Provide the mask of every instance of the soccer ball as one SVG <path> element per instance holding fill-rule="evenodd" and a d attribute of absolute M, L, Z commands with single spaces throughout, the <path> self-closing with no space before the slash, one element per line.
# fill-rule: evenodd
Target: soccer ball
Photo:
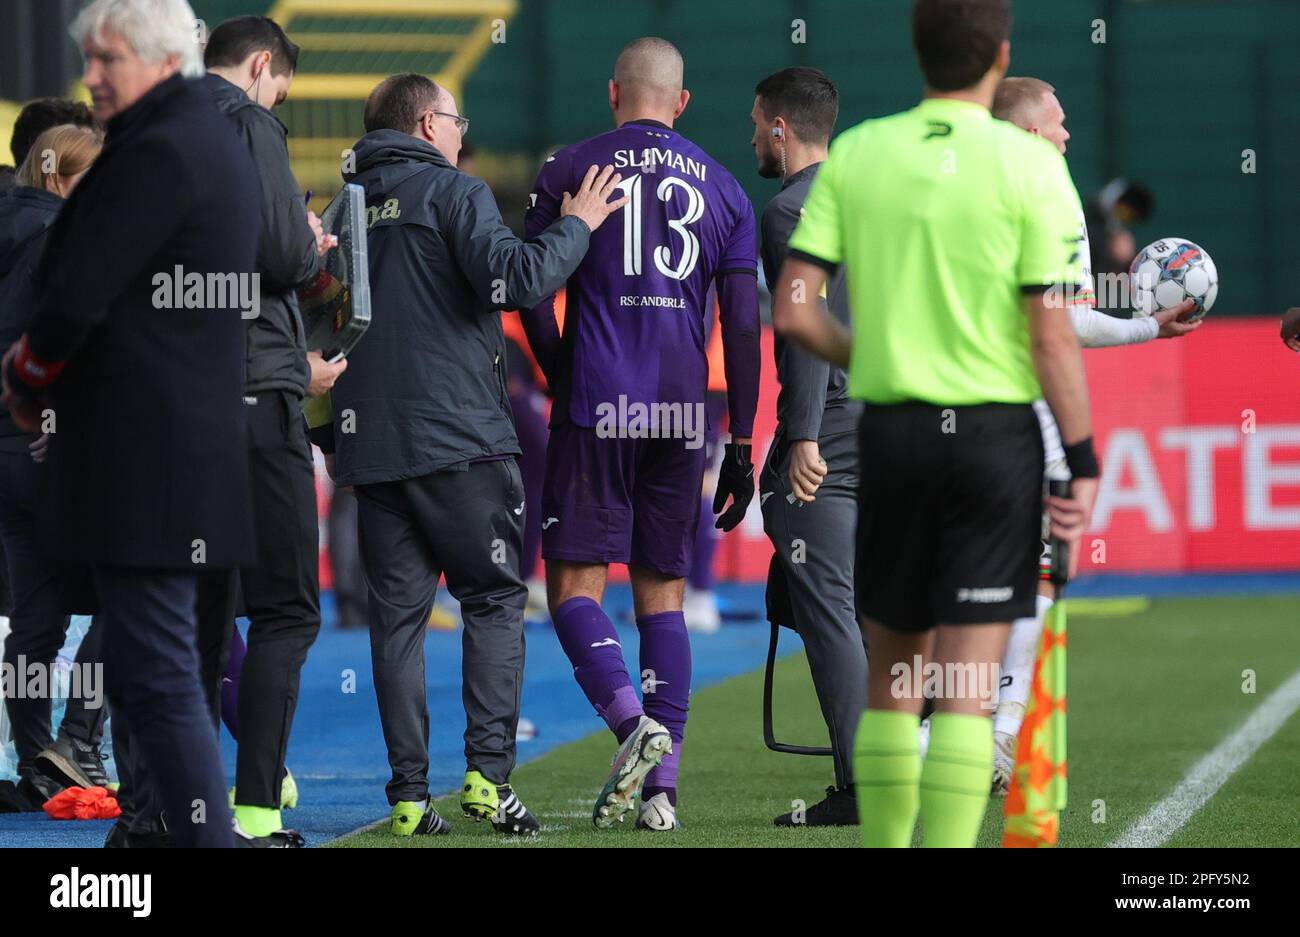
<path fill-rule="evenodd" d="M 1214 304 L 1218 290 L 1217 270 L 1210 256 L 1196 244 L 1185 239 L 1168 237 L 1157 240 L 1139 252 L 1130 266 L 1130 283 L 1135 317 L 1147 316 L 1176 306 L 1188 299 L 1196 301 L 1197 309 L 1185 321 L 1196 321 L 1203 317 Z"/>

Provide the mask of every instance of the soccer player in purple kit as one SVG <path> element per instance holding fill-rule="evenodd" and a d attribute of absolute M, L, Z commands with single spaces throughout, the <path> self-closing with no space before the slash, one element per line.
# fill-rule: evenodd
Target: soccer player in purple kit
<path fill-rule="evenodd" d="M 663 39 L 645 37 L 630 43 L 618 56 L 608 94 L 617 129 L 558 151 L 540 171 L 525 220 L 529 237 L 553 222 L 562 199 L 592 163 L 611 164 L 624 176 L 619 188 L 630 198 L 621 215 L 593 234 L 587 255 L 568 282 L 565 327 L 561 337 L 549 302 L 523 313 L 524 326 L 536 357 L 556 393 L 542 502 L 548 598 L 558 636 L 586 696 L 621 743 L 592 815 L 598 829 L 624 819 L 642 794 L 638 828 L 674 830 L 677 780 L 689 702 L 691 653 L 682 611 L 684 578 L 690 565 L 705 462 L 704 434 L 707 375 L 705 328 L 709 284 L 716 284 L 720 302 L 731 431 L 713 505 L 722 531 L 739 525 L 753 496 L 751 440 L 760 369 L 756 226 L 753 209 L 740 184 L 720 164 L 672 128 L 689 102 L 679 50 Z M 644 701 L 638 700 L 615 629 L 600 606 L 611 562 L 628 563 L 638 629 Z"/>

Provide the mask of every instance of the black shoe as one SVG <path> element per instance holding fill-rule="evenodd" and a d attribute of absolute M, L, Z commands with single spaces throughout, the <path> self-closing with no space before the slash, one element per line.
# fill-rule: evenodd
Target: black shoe
<path fill-rule="evenodd" d="M 12 791 L 6 790 L 4 798 L 4 812 L 41 812 L 46 801 L 60 791 L 57 789 L 46 795 L 45 790 L 52 786 L 48 781 L 42 779 L 42 787 L 38 787 L 33 781 L 31 768 L 20 769 L 18 782 L 12 786 Z"/>
<path fill-rule="evenodd" d="M 102 756 L 98 747 L 77 741 L 67 736 L 61 735 L 54 743 L 38 755 L 34 762 L 34 768 L 49 778 L 61 781 L 64 788 L 73 786 L 85 788 L 96 787 L 107 787 L 110 781 L 104 768 Z"/>
<path fill-rule="evenodd" d="M 132 833 L 120 820 L 110 829 L 102 848 L 169 848 L 173 845 L 167 832 L 142 833 Z"/>
<path fill-rule="evenodd" d="M 110 829 L 103 844 L 103 848 L 130 848 L 129 836 L 129 832 L 125 826 L 121 821 L 116 821 Z"/>
<path fill-rule="evenodd" d="M 499 806 L 490 819 L 493 828 L 499 833 L 529 837 L 535 837 L 540 834 L 541 826 L 536 818 L 518 798 L 509 784 L 498 785 Z"/>
<path fill-rule="evenodd" d="M 71 786 L 67 778 L 47 761 L 38 758 L 20 779 L 17 789 L 34 804 L 32 810 L 40 811 L 46 802 Z"/>
<path fill-rule="evenodd" d="M 831 786 L 826 789 L 826 798 L 797 814 L 793 811 L 775 818 L 774 825 L 779 827 L 820 826 L 855 826 L 859 824 L 855 793 L 851 787 L 841 789 Z"/>
<path fill-rule="evenodd" d="M 235 827 L 235 845 L 239 848 L 306 848 L 305 838 L 298 831 L 291 829 L 282 829 L 274 832 L 267 836 L 252 836 Z"/>

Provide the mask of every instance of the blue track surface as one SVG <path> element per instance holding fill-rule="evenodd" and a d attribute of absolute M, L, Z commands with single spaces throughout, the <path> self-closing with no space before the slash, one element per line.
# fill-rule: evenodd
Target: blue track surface
<path fill-rule="evenodd" d="M 371 678 L 367 634 L 330 628 L 327 600 L 327 624 L 304 669 L 301 694 L 288 760 L 300 786 L 302 807 L 285 813 L 286 823 L 300 829 L 315 846 L 386 816 L 388 807 L 383 793 L 388 771 Z M 519 743 L 521 762 L 604 728 L 573 680 L 571 668 L 550 627 L 530 627 L 522 715 L 537 726 L 537 738 Z M 723 585 L 719 588 L 725 613 L 733 612 L 719 634 L 693 637 L 694 685 L 697 689 L 763 666 L 768 636 L 761 585 Z M 431 725 L 431 786 L 437 793 L 458 787 L 464 770 L 461 739 L 465 717 L 460 698 L 460 632 L 429 632 L 426 643 L 426 672 Z M 1220 576 L 1168 577 L 1107 576 L 1080 580 L 1071 588 L 1074 596 L 1148 595 L 1153 597 L 1300 592 L 1300 574 L 1237 574 Z M 100 846 L 110 822 L 54 822 L 42 814 L 0 815 L 0 846 Z M 630 593 L 626 586 L 611 586 L 605 607 L 617 623 L 628 661 L 635 665 L 638 645 L 636 630 L 630 623 Z M 799 649 L 798 638 L 784 632 L 780 651 L 784 655 Z M 234 744 L 227 736 L 223 738 L 224 763 L 233 771 Z M 343 692 L 348 671 L 354 675 L 355 693 Z M 755 698 L 752 719 L 757 728 L 760 702 Z"/>
<path fill-rule="evenodd" d="M 284 813 L 285 822 L 301 831 L 316 846 L 386 816 L 389 809 L 383 790 L 389 774 L 371 678 L 368 635 L 325 627 L 303 671 L 301 695 L 287 761 L 300 787 L 301 807 Z M 604 728 L 572 678 L 572 670 L 550 626 L 529 627 L 522 715 L 537 727 L 537 737 L 519 744 L 520 762 Z M 426 675 L 430 717 L 431 786 L 436 794 L 458 788 L 464 772 L 463 747 L 464 716 L 460 684 L 460 630 L 453 632 L 429 632 L 426 642 Z M 749 619 L 729 621 L 717 635 L 693 637 L 694 687 L 699 688 L 762 666 L 767 649 L 768 625 L 758 617 L 763 606 L 760 586 L 721 586 L 722 602 Z M 111 822 L 54 822 L 42 814 L 0 814 L 0 846 L 100 846 Z M 617 623 L 628 661 L 635 667 L 639 643 L 636 628 L 630 624 L 630 593 L 626 586 L 611 586 L 604 606 Z M 223 730 L 223 760 L 233 777 L 235 747 Z M 798 639 L 785 633 L 781 647 L 782 655 L 798 649 Z M 349 671 L 354 675 L 355 693 L 343 692 Z M 759 702 L 756 698 L 753 717 L 757 720 Z"/>

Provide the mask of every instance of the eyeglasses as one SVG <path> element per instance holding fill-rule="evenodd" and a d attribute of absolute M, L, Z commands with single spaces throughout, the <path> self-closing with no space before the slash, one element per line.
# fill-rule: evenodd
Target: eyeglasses
<path fill-rule="evenodd" d="M 470 123 L 468 119 L 459 115 L 434 110 L 430 113 L 452 119 L 461 135 L 464 136 L 468 134 Z"/>

